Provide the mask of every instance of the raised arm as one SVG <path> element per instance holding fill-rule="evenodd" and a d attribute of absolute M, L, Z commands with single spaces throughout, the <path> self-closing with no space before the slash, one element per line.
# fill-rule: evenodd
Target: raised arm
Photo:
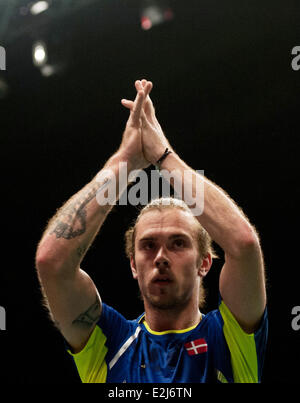
<path fill-rule="evenodd" d="M 83 348 L 95 326 L 101 314 L 101 300 L 98 292 L 92 280 L 80 267 L 83 258 L 113 206 L 127 186 L 127 176 L 133 170 L 144 169 L 149 163 L 144 159 L 141 142 L 141 125 L 140 117 L 142 105 L 147 94 L 151 89 L 151 85 L 144 88 L 137 82 L 138 92 L 124 132 L 121 144 L 118 150 L 107 162 L 95 178 L 61 207 L 50 221 L 37 248 L 36 257 L 36 267 L 44 296 L 53 320 L 75 352 L 79 351 Z"/>
<path fill-rule="evenodd" d="M 233 200 L 218 186 L 189 167 L 171 147 L 162 130 L 156 118 L 154 108 L 149 95 L 145 102 L 142 117 L 143 124 L 142 131 L 143 148 L 145 157 L 153 164 L 163 155 L 166 147 L 174 151 L 164 159 L 160 166 L 161 171 L 165 178 L 173 183 L 182 183 L 181 196 L 194 212 L 196 217 L 212 238 L 225 251 L 225 262 L 220 275 L 220 291 L 222 298 L 241 326 L 245 331 L 251 333 L 257 328 L 265 308 L 266 302 L 266 295 L 263 257 L 258 234 L 245 215 Z M 125 106 L 133 107 L 128 100 Z M 143 86 L 148 82 L 144 81 Z"/>
<path fill-rule="evenodd" d="M 266 302 L 264 263 L 258 235 L 255 229 L 234 201 L 219 187 L 203 176 L 195 172 L 183 162 L 177 154 L 172 153 L 161 163 L 161 169 L 167 172 L 175 172 L 174 176 L 183 178 L 183 190 L 184 200 L 192 207 L 192 211 L 204 211 L 196 217 L 212 238 L 223 250 L 225 255 L 225 262 L 220 274 L 219 287 L 222 298 L 241 326 L 246 332 L 251 333 L 257 328 L 265 308 Z M 201 182 L 202 194 L 197 191 L 197 183 Z M 193 172 L 192 176 L 184 176 L 188 170 Z M 199 196 L 202 201 L 197 205 Z"/>

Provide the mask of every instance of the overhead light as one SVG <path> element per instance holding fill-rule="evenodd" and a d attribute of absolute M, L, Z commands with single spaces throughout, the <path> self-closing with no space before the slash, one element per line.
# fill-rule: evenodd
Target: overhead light
<path fill-rule="evenodd" d="M 32 57 L 33 55 L 33 62 L 35 66 L 40 67 L 45 65 L 48 59 L 46 45 L 42 42 L 36 42 L 33 46 Z"/>
<path fill-rule="evenodd" d="M 152 27 L 152 23 L 149 17 L 145 16 L 142 16 L 141 19 L 141 26 L 144 30 L 148 30 Z"/>
<path fill-rule="evenodd" d="M 37 15 L 45 11 L 49 8 L 49 5 L 48 1 L 39 1 L 35 3 L 30 7 L 30 11 L 33 15 Z"/>
<path fill-rule="evenodd" d="M 169 20 L 172 20 L 174 16 L 171 8 L 166 6 L 162 5 L 153 2 L 153 4 L 148 4 L 144 7 L 143 7 L 141 15 L 141 26 L 143 30 L 148 30 L 154 26 L 162 23 Z"/>
<path fill-rule="evenodd" d="M 46 64 L 47 65 L 45 65 L 40 69 L 42 76 L 47 77 L 49 77 L 53 75 L 57 72 L 58 69 L 55 66 Z"/>
<path fill-rule="evenodd" d="M 62 74 L 66 69 L 68 62 L 67 53 L 61 54 L 48 37 L 47 44 L 43 41 L 39 40 L 34 43 L 32 47 L 32 58 L 34 66 L 38 69 L 43 77 L 49 77 L 55 75 Z"/>

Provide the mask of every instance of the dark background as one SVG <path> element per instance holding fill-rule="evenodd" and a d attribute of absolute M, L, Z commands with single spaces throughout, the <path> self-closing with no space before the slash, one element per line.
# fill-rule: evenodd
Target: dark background
<path fill-rule="evenodd" d="M 300 284 L 298 248 L 299 158 L 299 108 L 300 72 L 292 69 L 292 47 L 300 45 L 300 7 L 297 1 L 258 1 L 172 0 L 157 3 L 171 8 L 174 18 L 147 30 L 141 28 L 140 20 L 143 2 L 134 0 L 99 0 L 80 7 L 71 1 L 64 13 L 48 11 L 38 16 L 20 15 L 18 6 L 2 31 L 0 42 L 7 52 L 7 71 L 0 71 L 0 78 L 7 83 L 8 91 L 0 100 L 1 186 L 1 236 L 0 305 L 6 308 L 8 330 L 0 332 L 1 380 L 6 382 L 29 383 L 79 383 L 78 378 L 59 334 L 51 325 L 40 303 L 41 298 L 34 265 L 36 247 L 48 220 L 63 203 L 93 177 L 119 145 L 128 114 L 119 101 L 123 98 L 133 99 L 135 95 L 134 80 L 144 78 L 152 80 L 154 84 L 152 95 L 159 119 L 171 143 L 182 158 L 195 169 L 205 171 L 205 175 L 226 190 L 243 209 L 259 232 L 265 257 L 268 284 L 269 340 L 263 376 L 263 383 L 296 383 L 299 371 L 300 333 L 291 329 L 292 308 L 300 304 L 299 288 Z M 132 320 L 143 311 L 123 248 L 123 235 L 136 213 L 136 207 L 116 205 L 87 255 L 82 266 L 95 281 L 103 300 Z M 63 70 L 49 77 L 44 77 L 32 62 L 32 43 L 41 38 L 49 46 L 49 60 L 63 64 Z M 217 260 L 205 281 L 208 291 L 207 311 L 217 308 L 218 275 L 223 262 Z"/>

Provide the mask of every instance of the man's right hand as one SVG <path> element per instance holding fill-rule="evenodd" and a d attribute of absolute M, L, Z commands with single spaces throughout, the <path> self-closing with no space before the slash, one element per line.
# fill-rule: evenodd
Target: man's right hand
<path fill-rule="evenodd" d="M 125 129 L 120 147 L 118 151 L 131 166 L 132 169 L 143 169 L 150 165 L 149 161 L 144 156 L 142 144 L 142 117 L 144 101 L 148 96 L 152 88 L 152 82 L 146 82 L 143 86 L 141 81 L 138 80 L 134 83 L 137 91 L 136 99 L 132 102 L 122 98 L 122 104 L 130 110 L 130 114 Z"/>

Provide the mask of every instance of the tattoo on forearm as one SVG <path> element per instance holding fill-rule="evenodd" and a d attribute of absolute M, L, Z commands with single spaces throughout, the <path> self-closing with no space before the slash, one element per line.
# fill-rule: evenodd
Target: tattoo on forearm
<path fill-rule="evenodd" d="M 98 321 L 100 317 L 101 312 L 100 303 L 98 296 L 97 295 L 95 303 L 90 306 L 87 310 L 79 315 L 72 323 L 74 325 L 78 325 L 84 327 L 90 327 Z"/>
<path fill-rule="evenodd" d="M 87 212 L 86 208 L 88 204 L 96 195 L 98 191 L 102 190 L 109 185 L 109 183 L 112 181 L 107 178 L 102 184 L 96 183 L 90 190 L 90 191 L 64 207 L 59 211 L 57 217 L 54 222 L 54 229 L 51 230 L 50 234 L 55 234 L 57 238 L 72 239 L 81 235 L 86 232 L 86 222 Z"/>

